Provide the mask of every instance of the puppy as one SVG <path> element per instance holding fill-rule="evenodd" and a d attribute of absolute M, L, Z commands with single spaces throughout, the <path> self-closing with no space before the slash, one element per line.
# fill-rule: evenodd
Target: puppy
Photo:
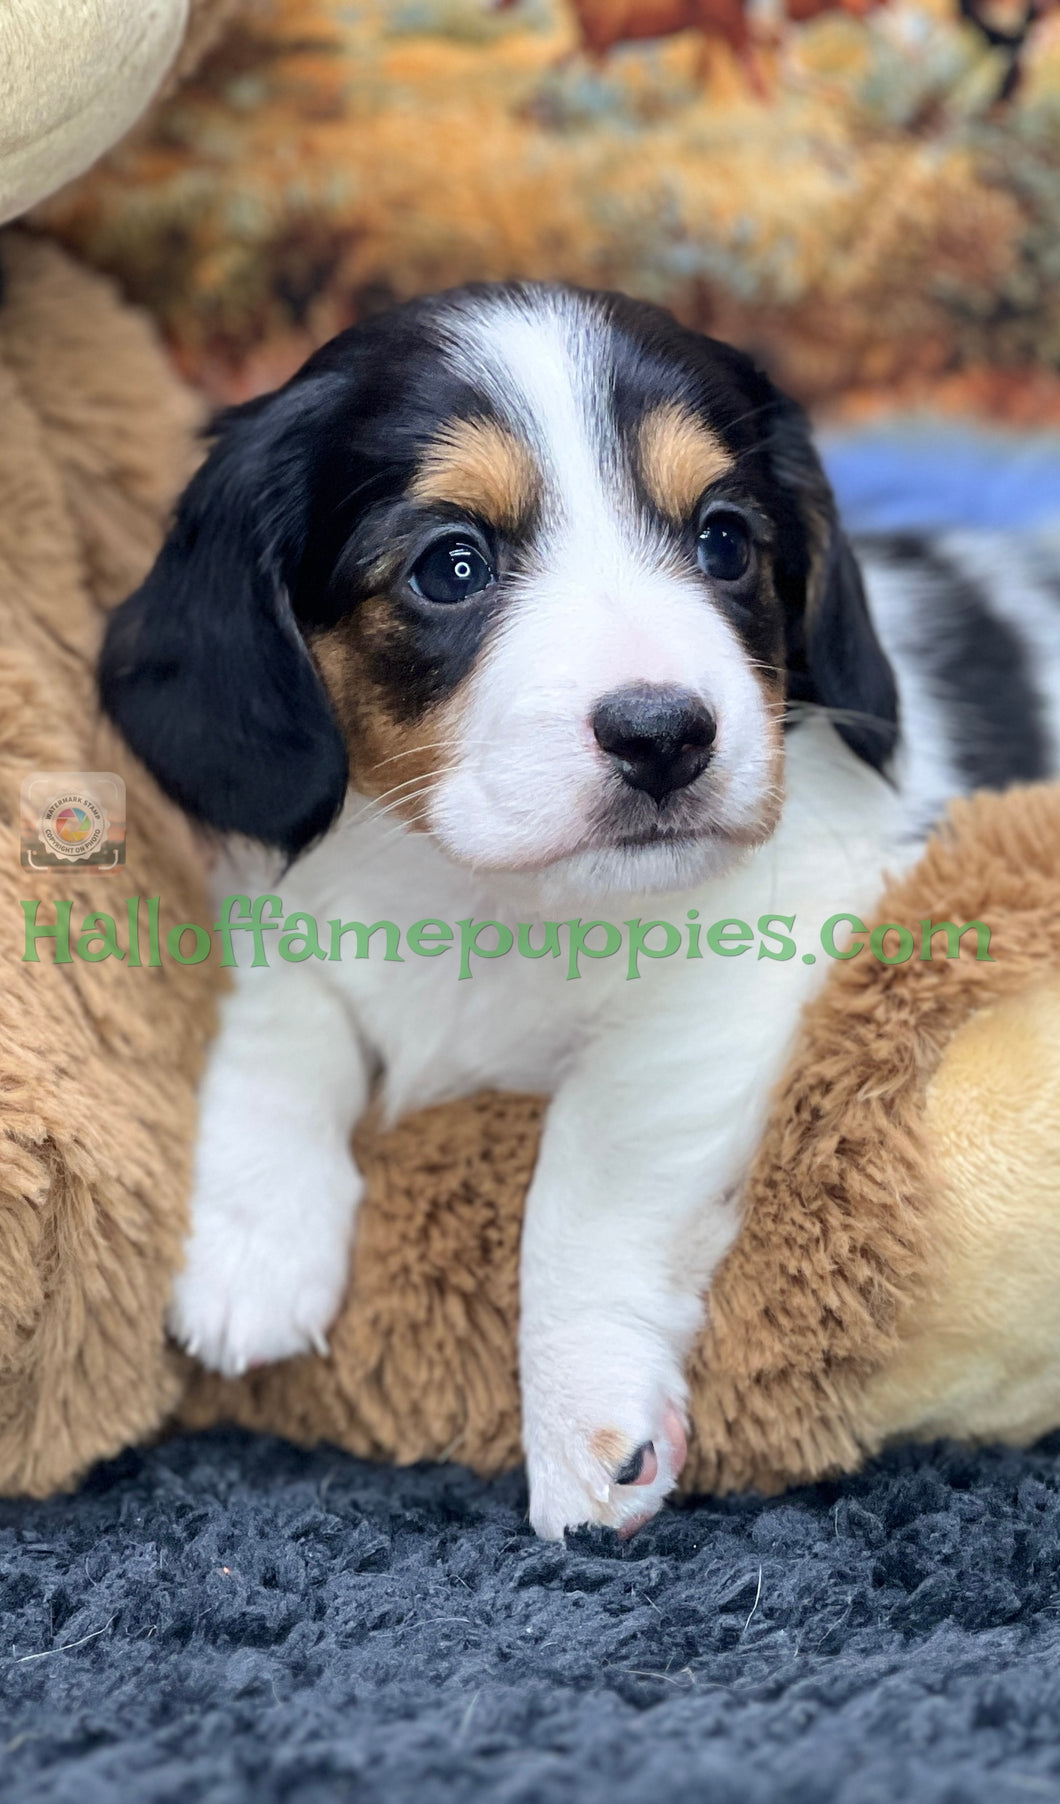
<path fill-rule="evenodd" d="M 949 794 L 1041 776 L 1054 768 L 1060 671 L 1058 580 L 1038 550 L 1005 542 L 876 543 L 864 549 L 872 606 L 802 414 L 745 356 L 623 296 L 531 284 L 473 287 L 417 301 L 340 335 L 280 390 L 226 415 L 149 577 L 111 619 L 100 668 L 103 705 L 169 794 L 230 841 L 218 893 L 283 890 L 283 908 L 325 923 L 487 920 L 523 930 L 542 955 L 479 961 L 473 981 L 458 981 L 452 958 L 345 954 L 253 963 L 247 939 L 204 1086 L 193 1230 L 173 1306 L 173 1331 L 208 1364 L 225 1372 L 319 1348 L 343 1293 L 360 1190 L 349 1137 L 378 1077 L 392 1113 L 491 1085 L 552 1094 L 522 1237 L 520 1356 L 531 1522 L 544 1537 L 590 1521 L 627 1531 L 652 1513 L 675 1482 L 684 1454 L 685 1362 L 714 1269 L 737 1231 L 739 1190 L 804 1001 L 826 975 L 817 930 L 828 916 L 869 911 L 885 874 L 912 860 Z M 576 980 L 549 950 L 549 922 L 599 918 L 686 924 L 792 916 L 811 936 L 783 958 L 749 947 L 647 960 L 633 981 L 624 959 L 587 956 Z"/>

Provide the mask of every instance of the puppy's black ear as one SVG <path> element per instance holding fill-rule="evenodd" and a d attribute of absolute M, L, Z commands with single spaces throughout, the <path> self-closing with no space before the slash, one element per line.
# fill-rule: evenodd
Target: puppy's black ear
<path fill-rule="evenodd" d="M 164 789 L 197 819 L 223 831 L 245 834 L 295 855 L 327 828 L 342 805 L 348 780 L 345 745 L 295 619 L 290 601 L 309 528 L 316 426 L 334 401 L 333 379 L 316 378 L 229 413 L 219 422 L 219 440 L 181 499 L 170 533 L 145 583 L 115 611 L 109 622 L 98 671 L 103 707 Z"/>
<path fill-rule="evenodd" d="M 835 728 L 857 755 L 879 770 L 885 767 L 896 746 L 898 727 L 898 698 L 894 674 L 871 620 L 858 563 L 839 523 L 834 496 L 817 453 L 804 410 L 774 389 L 775 405 L 769 410 L 768 447 L 773 477 L 786 501 L 781 518 L 775 567 L 775 582 L 785 610 L 788 651 L 789 696 L 833 708 Z"/>

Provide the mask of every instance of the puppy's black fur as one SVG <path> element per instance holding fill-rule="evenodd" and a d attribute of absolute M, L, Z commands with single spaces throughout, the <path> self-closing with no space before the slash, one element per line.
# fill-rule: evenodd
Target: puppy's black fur
<path fill-rule="evenodd" d="M 315 633 L 329 630 L 370 592 L 368 545 L 378 552 L 381 526 L 403 536 L 403 503 L 420 459 L 446 421 L 489 416 L 490 404 L 446 360 L 444 318 L 453 296 L 414 302 L 336 337 L 280 391 L 221 416 L 213 449 L 180 502 L 172 529 L 148 578 L 110 620 L 98 672 L 103 706 L 162 785 L 193 817 L 222 831 L 246 834 L 295 855 L 325 832 L 342 806 L 348 779 L 348 750 L 306 645 Z M 896 684 L 869 617 L 856 562 L 844 535 L 805 417 L 742 352 L 684 329 L 659 309 L 614 296 L 585 297 L 610 323 L 611 387 L 615 428 L 629 434 L 650 407 L 677 400 L 694 410 L 732 453 L 740 487 L 770 524 L 772 583 L 744 626 L 750 652 L 761 662 L 784 662 L 791 696 L 841 711 L 836 728 L 860 757 L 882 769 L 893 750 L 897 729 Z M 420 712 L 466 673 L 488 628 L 488 618 L 456 612 L 431 616 L 394 594 L 395 633 L 377 647 L 373 681 L 392 694 L 395 718 Z"/>

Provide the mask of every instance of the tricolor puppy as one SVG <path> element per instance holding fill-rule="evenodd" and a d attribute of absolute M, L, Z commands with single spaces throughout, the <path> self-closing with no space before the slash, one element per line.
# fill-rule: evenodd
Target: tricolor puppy
<path fill-rule="evenodd" d="M 967 543 L 871 549 L 873 610 L 802 414 L 741 354 L 620 296 L 532 285 L 471 288 L 419 301 L 339 336 L 280 391 L 228 414 L 149 578 L 112 619 L 100 670 L 104 705 L 163 786 L 196 818 L 233 837 L 220 892 L 282 889 L 285 909 L 328 920 L 533 922 L 538 947 L 550 920 L 794 916 L 811 934 L 834 912 L 870 908 L 884 871 L 912 858 L 948 793 L 1051 769 L 1060 654 L 1056 596 L 1012 547 L 986 549 L 1005 585 L 995 603 Z M 629 982 L 624 959 L 585 960 L 577 982 L 551 956 L 498 958 L 459 983 L 451 957 L 384 962 L 377 942 L 369 959 L 240 966 L 204 1087 L 193 1230 L 173 1309 L 174 1331 L 209 1364 L 229 1372 L 321 1345 L 343 1291 L 360 1188 L 349 1136 L 378 1075 L 392 1111 L 491 1086 L 553 1093 L 523 1235 L 520 1353 L 532 1523 L 546 1537 L 588 1520 L 627 1529 L 659 1506 L 684 1458 L 685 1359 L 711 1275 L 736 1229 L 740 1186 L 804 999 L 824 977 L 824 958 L 669 957 Z M 1027 642 L 1034 634 L 1043 695 L 1031 691 Z"/>

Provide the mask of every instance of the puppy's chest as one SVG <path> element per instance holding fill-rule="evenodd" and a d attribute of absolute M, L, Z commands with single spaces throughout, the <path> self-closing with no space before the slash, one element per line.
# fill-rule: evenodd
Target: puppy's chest
<path fill-rule="evenodd" d="M 795 734 L 789 752 L 789 799 L 773 841 L 730 873 L 684 895 L 568 899 L 547 904 L 536 883 L 513 878 L 491 883 L 455 866 L 423 835 L 394 836 L 387 823 L 342 824 L 293 869 L 283 886 L 285 907 L 304 910 L 323 922 L 382 923 L 364 957 L 356 956 L 354 935 L 343 941 L 343 958 L 315 967 L 321 979 L 344 994 L 362 1040 L 382 1071 L 393 1112 L 486 1088 L 553 1092 L 582 1052 L 617 1033 L 687 1043 L 690 1060 L 724 1057 L 734 1023 L 768 1023 L 770 1042 L 783 1043 L 802 1002 L 824 975 L 824 962 L 762 963 L 753 950 L 741 958 L 688 956 L 686 919 L 756 923 L 768 912 L 798 917 L 800 932 L 815 934 L 831 913 L 870 906 L 886 864 L 896 870 L 916 852 L 914 842 L 900 847 L 905 810 L 897 793 L 850 758 L 829 729 L 806 727 Z M 625 929 L 636 916 L 666 919 L 682 928 L 681 951 L 662 960 L 647 959 L 637 981 L 630 981 L 627 945 L 607 959 L 582 959 L 577 979 L 570 976 L 570 919 L 603 917 Z M 427 957 L 410 947 L 410 930 L 425 922 L 448 937 L 444 950 Z M 399 958 L 383 958 L 386 922 L 400 931 Z M 556 956 L 548 947 L 549 921 L 558 929 Z"/>
<path fill-rule="evenodd" d="M 550 972 L 542 972 L 533 986 L 525 969 L 502 968 L 499 961 L 459 985 L 451 969 L 447 979 L 433 974 L 424 982 L 400 983 L 385 991 L 373 984 L 358 998 L 358 1018 L 379 1057 L 388 1104 L 395 1112 L 487 1088 L 551 1093 L 563 1077 L 575 1053 L 592 1031 L 585 1009 L 572 1011 Z"/>
<path fill-rule="evenodd" d="M 331 920 L 382 923 L 367 943 L 368 957 L 360 956 L 355 934 L 344 935 L 342 960 L 321 968 L 348 998 L 361 1035 L 382 1071 L 388 1100 L 395 1112 L 488 1087 L 551 1092 L 580 1047 L 599 1030 L 619 980 L 614 972 L 589 961 L 583 978 L 568 980 L 565 927 L 507 895 L 500 896 L 411 841 L 380 858 L 351 838 L 344 851 L 324 847 L 299 867 L 299 889 L 285 904 Z M 386 959 L 384 938 L 388 922 L 398 929 L 397 957 Z"/>

